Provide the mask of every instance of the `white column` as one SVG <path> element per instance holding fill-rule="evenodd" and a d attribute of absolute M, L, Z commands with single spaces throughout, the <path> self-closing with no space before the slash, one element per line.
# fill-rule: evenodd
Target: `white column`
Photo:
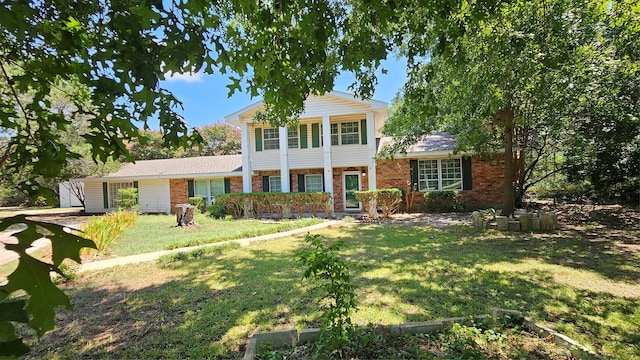
<path fill-rule="evenodd" d="M 279 136 L 280 158 L 280 165 L 281 187 L 281 192 L 290 192 L 290 180 L 288 160 L 288 131 L 287 127 L 279 127 Z"/>
<path fill-rule="evenodd" d="M 325 187 L 325 191 L 331 193 L 333 198 L 333 171 L 331 153 L 331 145 L 330 122 L 330 116 L 322 116 L 322 129 L 323 147 L 324 181 Z"/>
<path fill-rule="evenodd" d="M 251 137 L 249 123 L 241 123 L 241 141 L 242 163 L 242 168 L 243 190 L 244 193 L 252 193 L 252 178 L 251 155 Z"/>
<path fill-rule="evenodd" d="M 376 169 L 376 143 L 375 114 L 370 111 L 366 113 L 367 135 L 367 141 L 368 155 L 369 163 L 367 177 L 368 175 L 368 184 L 369 190 L 374 190 L 377 188 Z"/>

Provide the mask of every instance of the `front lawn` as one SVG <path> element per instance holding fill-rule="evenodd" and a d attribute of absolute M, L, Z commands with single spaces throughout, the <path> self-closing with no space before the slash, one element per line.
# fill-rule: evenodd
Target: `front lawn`
<path fill-rule="evenodd" d="M 495 307 L 519 310 L 541 323 L 562 332 L 602 355 L 617 359 L 640 359 L 640 241 L 637 226 L 616 228 L 600 223 L 587 228 L 572 228 L 552 234 L 525 234 L 484 231 L 467 227 L 437 229 L 424 225 L 357 225 L 319 231 L 327 239 L 344 238 L 348 244 L 343 257 L 361 265 L 354 270 L 353 279 L 358 295 L 358 310 L 352 317 L 356 324 L 387 324 L 490 313 Z M 257 332 L 318 326 L 319 313 L 315 305 L 319 294 L 309 282 L 301 280 L 302 272 L 294 254 L 305 246 L 301 236 L 253 244 L 242 248 L 217 249 L 177 258 L 188 259 L 115 268 L 89 274 L 67 286 L 75 311 L 59 310 L 55 329 L 34 346 L 30 358 L 241 358 L 248 337 Z"/>
<path fill-rule="evenodd" d="M 252 219 L 231 221 L 214 219 L 199 213 L 196 217 L 197 225 L 183 228 L 176 227 L 176 215 L 140 215 L 135 225 L 126 231 L 114 241 L 111 250 L 116 256 L 125 256 L 182 247 L 192 246 L 229 240 L 280 232 L 313 225 L 324 221 L 318 218 L 308 218 L 292 220 L 272 221 L 265 221 Z"/>

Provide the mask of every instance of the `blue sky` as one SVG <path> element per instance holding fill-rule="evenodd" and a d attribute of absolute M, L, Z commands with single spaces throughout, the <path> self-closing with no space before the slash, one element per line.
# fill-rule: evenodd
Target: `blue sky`
<path fill-rule="evenodd" d="M 225 116 L 253 103 L 260 100 L 259 98 L 251 99 L 249 95 L 244 93 L 240 94 L 236 93 L 231 98 L 227 98 L 228 90 L 226 85 L 230 83 L 225 75 L 207 75 L 199 74 L 178 74 L 171 77 L 161 85 L 174 93 L 173 94 L 183 103 L 184 110 L 182 114 L 190 127 L 194 127 L 208 124 L 218 121 L 223 121 Z M 393 58 L 386 61 L 382 66 L 389 72 L 385 74 L 378 73 L 378 84 L 375 92 L 374 99 L 390 103 L 406 81 L 406 59 L 397 60 Z M 349 74 L 343 74 L 336 81 L 335 90 L 348 92 L 347 88 L 353 79 Z"/>

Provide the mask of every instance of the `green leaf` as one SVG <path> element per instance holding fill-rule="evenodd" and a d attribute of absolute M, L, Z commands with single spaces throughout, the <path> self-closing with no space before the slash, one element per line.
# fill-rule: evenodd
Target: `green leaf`
<path fill-rule="evenodd" d="M 13 301 L 8 301 L 0 302 L 0 322 L 6 322 L 10 321 L 24 323 L 29 323 L 29 318 L 27 313 L 24 309 L 26 304 L 26 300 L 15 300 Z"/>

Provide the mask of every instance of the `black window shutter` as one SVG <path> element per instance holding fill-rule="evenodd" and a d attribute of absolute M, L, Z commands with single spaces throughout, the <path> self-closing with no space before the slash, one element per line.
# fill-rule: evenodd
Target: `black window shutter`
<path fill-rule="evenodd" d="M 411 182 L 411 186 L 412 190 L 417 191 L 418 189 L 418 161 L 416 160 L 410 160 L 410 168 Z"/>
<path fill-rule="evenodd" d="M 188 180 L 188 197 L 194 197 L 194 180 Z"/>
<path fill-rule="evenodd" d="M 463 190 L 472 190 L 472 158 L 470 157 L 463 157 L 462 162 L 463 172 L 462 177 L 463 175 Z"/>
<path fill-rule="evenodd" d="M 366 119 L 363 119 L 360 121 L 361 123 L 360 129 L 361 133 L 361 144 L 367 144 L 367 126 Z"/>
<path fill-rule="evenodd" d="M 257 152 L 262 151 L 263 142 L 262 141 L 262 128 L 256 128 L 255 131 L 255 140 L 256 150 Z"/>
<path fill-rule="evenodd" d="M 269 176 L 263 176 L 262 179 L 262 191 L 264 192 L 268 192 L 270 191 L 269 186 Z"/>
<path fill-rule="evenodd" d="M 231 185 L 230 178 L 224 178 L 224 192 L 227 193 L 231 193 Z"/>
<path fill-rule="evenodd" d="M 320 127 L 318 123 L 314 123 L 313 125 L 312 123 L 312 146 L 313 148 L 317 148 L 320 147 Z"/>
<path fill-rule="evenodd" d="M 303 174 L 298 174 L 298 192 L 305 192 L 305 175 Z"/>
<path fill-rule="evenodd" d="M 321 175 L 322 187 L 322 191 L 325 192 L 326 192 L 324 179 L 324 175 L 322 173 Z"/>
<path fill-rule="evenodd" d="M 109 207 L 108 188 L 108 184 L 105 182 L 102 183 L 103 191 L 103 204 L 105 209 L 108 209 Z"/>
<path fill-rule="evenodd" d="M 307 129 L 307 125 L 305 124 L 301 124 L 299 128 L 300 144 L 300 148 L 308 148 Z"/>

